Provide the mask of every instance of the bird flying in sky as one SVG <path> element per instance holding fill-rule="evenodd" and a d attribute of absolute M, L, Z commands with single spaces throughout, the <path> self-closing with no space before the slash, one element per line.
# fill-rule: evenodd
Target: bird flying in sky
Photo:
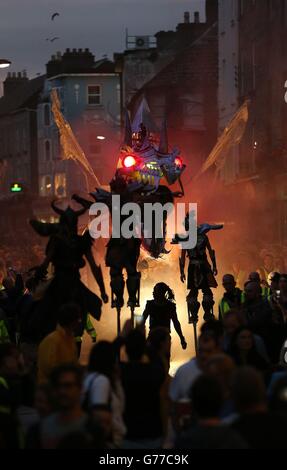
<path fill-rule="evenodd" d="M 60 14 L 56 12 L 51 16 L 51 20 L 54 21 L 56 17 L 59 17 L 60 15 Z"/>
<path fill-rule="evenodd" d="M 51 38 L 46 38 L 46 41 L 48 41 L 52 43 L 55 41 L 61 39 L 58 37 L 55 37 Z"/>

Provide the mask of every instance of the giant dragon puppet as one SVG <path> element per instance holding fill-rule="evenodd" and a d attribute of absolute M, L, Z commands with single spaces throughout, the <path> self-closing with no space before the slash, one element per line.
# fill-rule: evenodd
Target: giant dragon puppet
<path fill-rule="evenodd" d="M 166 121 L 163 122 L 160 138 L 157 143 L 155 134 L 152 130 L 152 121 L 146 101 L 143 100 L 132 124 L 127 111 L 126 115 L 125 136 L 124 143 L 121 148 L 116 172 L 110 184 L 110 191 L 106 191 L 100 188 L 90 194 L 96 202 L 103 202 L 112 210 L 112 195 L 120 195 L 121 206 L 129 202 L 136 202 L 143 212 L 145 203 L 159 203 L 163 205 L 173 202 L 175 198 L 184 196 L 181 176 L 185 168 L 178 149 L 169 150 L 167 132 Z M 125 288 L 124 271 L 127 275 L 126 285 L 128 293 L 128 306 L 131 310 L 133 320 L 135 308 L 140 306 L 140 273 L 137 268 L 141 248 L 145 249 L 152 257 L 157 259 L 164 254 L 168 253 L 165 247 L 166 241 L 166 229 L 167 213 L 164 212 L 162 232 L 162 238 L 157 238 L 152 235 L 149 239 L 145 235 L 145 228 L 142 224 L 142 236 L 128 239 L 123 237 L 110 239 L 107 246 L 106 263 L 110 270 L 112 301 L 112 308 L 116 308 L 118 315 L 118 331 L 121 327 L 120 322 L 121 309 L 124 305 L 124 292 Z M 91 206 L 92 202 L 83 199 L 74 194 L 73 199 L 87 207 Z M 178 181 L 180 185 L 180 191 L 174 192 L 169 188 Z"/>

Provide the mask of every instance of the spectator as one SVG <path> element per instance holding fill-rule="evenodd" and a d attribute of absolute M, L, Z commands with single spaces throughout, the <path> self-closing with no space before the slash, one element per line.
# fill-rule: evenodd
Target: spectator
<path fill-rule="evenodd" d="M 72 363 L 76 364 L 78 360 L 77 349 L 74 334 L 80 321 L 80 312 L 78 306 L 74 304 L 66 304 L 60 309 L 57 329 L 46 337 L 40 344 L 38 354 L 38 383 L 47 383 L 49 379 L 49 375 L 54 368 L 67 363 Z"/>
<path fill-rule="evenodd" d="M 261 374 L 253 369 L 248 367 L 243 367 L 236 372 L 232 387 L 232 394 L 239 417 L 232 426 L 242 437 L 248 443 L 249 449 L 260 449 L 264 450 L 273 449 L 287 449 L 287 444 L 285 435 L 286 429 L 286 421 L 281 417 L 276 416 L 268 411 L 266 392 L 265 385 Z"/>
<path fill-rule="evenodd" d="M 43 385 L 39 385 L 36 389 L 34 399 L 34 406 L 40 419 L 43 419 L 50 415 L 53 410 L 54 406 L 54 402 L 53 401 L 51 388 L 49 384 L 45 384 Z"/>
<path fill-rule="evenodd" d="M 253 331 L 258 333 L 262 332 L 266 332 L 272 321 L 272 310 L 269 303 L 267 299 L 262 298 L 261 287 L 257 282 L 247 282 L 245 286 L 245 297 L 246 299 L 243 305 L 243 309 L 244 317 L 249 326 L 253 329 Z"/>
<path fill-rule="evenodd" d="M 124 404 L 124 395 L 121 383 L 118 377 L 116 366 L 116 353 L 113 344 L 103 341 L 95 345 L 90 354 L 88 369 L 88 373 L 84 381 L 82 399 L 84 409 L 88 410 L 92 415 L 104 427 L 106 424 L 106 436 L 112 446 L 120 447 L 126 432 L 125 424 L 123 420 Z"/>
<path fill-rule="evenodd" d="M 247 327 L 242 326 L 234 334 L 231 344 L 230 350 L 230 354 L 234 361 L 237 366 L 251 366 L 257 369 L 263 371 L 267 371 L 268 365 L 262 356 L 258 353 L 256 349 L 254 337 L 252 331 Z"/>
<path fill-rule="evenodd" d="M 271 379 L 269 383 L 268 393 L 268 397 L 272 396 L 275 388 L 282 378 L 283 379 L 287 378 L 287 341 L 285 341 L 281 350 L 280 355 L 280 360 L 278 365 L 277 370 L 274 371 L 271 377 Z"/>
<path fill-rule="evenodd" d="M 198 343 L 198 356 L 194 358 L 179 368 L 171 384 L 169 395 L 173 403 L 178 403 L 189 398 L 189 391 L 193 383 L 204 370 L 207 363 L 210 358 L 220 353 L 221 352 L 218 340 L 215 336 L 208 333 L 205 333 L 200 336 Z"/>
<path fill-rule="evenodd" d="M 40 426 L 38 440 L 41 449 L 57 449 L 60 445 L 62 440 L 75 433 L 78 433 L 88 439 L 88 430 L 89 418 L 84 412 L 81 407 L 82 373 L 78 367 L 73 365 L 57 367 L 51 374 L 50 378 L 50 382 L 56 406 L 58 411 L 44 419 Z M 37 442 L 36 438 L 33 442 Z"/>
<path fill-rule="evenodd" d="M 261 293 L 264 298 L 268 298 L 270 293 L 268 282 L 265 280 L 262 281 L 258 272 L 252 272 L 249 274 L 248 281 L 249 282 L 253 282 L 258 283 L 261 289 Z M 268 278 L 269 280 L 269 275 Z"/>
<path fill-rule="evenodd" d="M 203 375 L 196 380 L 191 389 L 190 395 L 191 407 L 195 422 L 195 424 L 190 426 L 177 440 L 175 447 L 180 449 L 197 450 L 232 449 L 246 449 L 247 447 L 245 443 L 236 432 L 226 426 L 221 425 L 219 417 L 223 402 L 223 398 L 222 389 L 219 383 L 215 378 Z"/>
<path fill-rule="evenodd" d="M 26 449 L 32 449 L 41 448 L 40 433 L 43 420 L 52 414 L 55 410 L 55 404 L 52 396 L 52 392 L 51 388 L 49 384 L 44 384 L 38 386 L 35 391 L 34 398 L 34 408 L 37 418 L 36 423 L 32 424 L 27 430 L 26 437 Z"/>
<path fill-rule="evenodd" d="M 209 335 L 214 336 L 221 350 L 223 347 L 224 331 L 223 326 L 221 321 L 213 319 L 209 321 L 204 323 L 203 324 L 201 328 L 201 333 L 202 335 L 206 334 Z"/>
<path fill-rule="evenodd" d="M 227 354 L 230 350 L 232 339 L 235 333 L 242 326 L 242 319 L 239 311 L 232 310 L 226 314 L 223 321 L 224 333 L 223 345 L 223 349 Z M 269 364 L 270 363 L 270 359 L 267 352 L 265 344 L 262 338 L 257 335 L 253 335 L 256 349 L 257 353 Z"/>
<path fill-rule="evenodd" d="M 223 278 L 222 284 L 224 288 L 225 292 L 223 297 L 219 304 L 219 319 L 223 321 L 224 317 L 230 310 L 240 308 L 242 301 L 243 297 L 243 293 L 240 289 L 236 287 L 236 282 L 234 276 L 230 274 L 226 274 Z"/>
<path fill-rule="evenodd" d="M 240 312 L 237 310 L 231 310 L 224 316 L 223 321 L 224 336 L 223 339 L 223 348 L 225 352 L 228 352 L 230 349 L 231 342 L 234 334 L 237 330 L 243 324 L 242 319 L 240 316 Z"/>
<path fill-rule="evenodd" d="M 283 274 L 285 275 L 281 275 L 279 282 L 279 290 L 280 292 L 278 302 L 282 315 L 282 322 L 280 323 L 286 323 L 287 319 L 287 275 Z"/>
<path fill-rule="evenodd" d="M 164 382 L 166 374 L 163 366 L 157 362 L 151 362 L 146 353 L 146 343 L 144 334 L 138 329 L 129 333 L 126 339 L 126 351 L 128 359 L 128 363 L 121 363 L 122 381 L 125 393 L 126 403 L 124 417 L 127 428 L 127 433 L 123 448 L 130 449 L 160 449 L 163 437 L 163 423 L 161 413 L 161 388 Z"/>
<path fill-rule="evenodd" d="M 242 307 L 242 314 L 245 322 L 255 335 L 261 336 L 266 346 L 268 354 L 272 362 L 275 363 L 278 361 L 278 351 L 274 344 L 272 337 L 273 329 L 273 311 L 269 302 L 268 299 L 262 297 L 261 286 L 256 282 L 248 282 L 245 286 L 245 294 L 246 300 Z"/>
<path fill-rule="evenodd" d="M 263 259 L 263 266 L 259 269 L 260 277 L 267 285 L 268 282 L 268 277 L 270 273 L 275 271 L 275 265 L 274 258 L 272 254 L 266 253 Z"/>
<path fill-rule="evenodd" d="M 279 283 L 281 275 L 277 272 L 271 272 L 268 278 L 268 283 L 270 290 L 270 295 L 275 295 L 278 290 L 280 290 Z"/>
<path fill-rule="evenodd" d="M 174 294 L 172 290 L 164 283 L 158 283 L 154 288 L 153 295 L 154 299 L 147 302 L 145 310 L 143 314 L 143 322 L 145 323 L 149 317 L 150 321 L 150 331 L 158 327 L 167 328 L 170 332 L 171 326 L 171 322 L 172 320 L 175 329 L 181 341 L 182 348 L 185 350 L 187 346 L 176 311 L 176 305 L 174 301 Z"/>
<path fill-rule="evenodd" d="M 223 354 L 212 357 L 209 361 L 206 366 L 206 375 L 213 377 L 217 380 L 221 387 L 223 401 L 219 416 L 224 422 L 228 422 L 232 421 L 235 417 L 235 410 L 233 401 L 231 397 L 231 390 L 232 378 L 236 367 L 232 359 L 228 355 Z"/>

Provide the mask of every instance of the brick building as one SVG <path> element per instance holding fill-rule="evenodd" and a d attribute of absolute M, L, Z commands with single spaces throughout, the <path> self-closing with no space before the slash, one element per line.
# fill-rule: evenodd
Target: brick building
<path fill-rule="evenodd" d="M 170 63 L 174 60 L 178 53 L 186 48 L 203 34 L 217 19 L 217 0 L 206 0 L 206 18 L 201 18 L 199 12 L 195 12 L 192 19 L 189 11 L 183 14 L 183 21 L 177 25 L 175 30 L 167 31 L 159 31 L 153 36 L 131 36 L 127 35 L 126 50 L 120 54 L 114 54 L 118 69 L 122 72 L 123 78 L 123 102 L 127 105 L 139 90 Z"/>

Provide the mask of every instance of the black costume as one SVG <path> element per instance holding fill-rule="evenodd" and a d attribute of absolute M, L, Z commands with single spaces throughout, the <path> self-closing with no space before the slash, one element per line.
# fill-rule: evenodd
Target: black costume
<path fill-rule="evenodd" d="M 105 290 L 101 269 L 95 263 L 92 252 L 92 238 L 87 230 L 83 235 L 78 235 L 77 230 L 78 217 L 86 212 L 86 209 L 76 212 L 69 207 L 65 212 L 61 210 L 52 204 L 53 209 L 60 215 L 60 219 L 59 223 L 51 224 L 47 224 L 36 221 L 31 221 L 32 226 L 36 232 L 43 236 L 50 236 L 46 251 L 46 258 L 44 262 L 36 271 L 36 281 L 41 281 L 46 274 L 50 262 L 54 269 L 54 275 L 46 290 L 43 298 L 40 302 L 34 316 L 33 323 L 33 327 L 37 329 L 40 339 L 55 329 L 57 322 L 58 309 L 65 303 L 73 302 L 79 305 L 84 323 L 89 312 L 96 320 L 100 320 L 102 302 L 98 296 L 92 292 L 81 282 L 80 271 L 85 265 L 85 257 L 100 288 L 102 299 L 107 303 L 107 297 Z"/>
<path fill-rule="evenodd" d="M 187 297 L 187 301 L 189 318 L 189 323 L 196 324 L 198 321 L 198 313 L 200 308 L 200 304 L 198 301 L 198 296 L 200 289 L 203 293 L 203 298 L 202 305 L 204 312 L 204 320 L 207 321 L 214 317 L 213 313 L 214 301 L 212 288 L 217 288 L 218 286 L 215 276 L 217 274 L 217 270 L 215 252 L 211 247 L 207 234 L 211 230 L 218 230 L 223 228 L 223 226 L 215 226 L 203 225 L 198 227 L 197 236 L 197 243 L 195 249 L 183 250 L 180 261 L 181 282 L 185 282 L 185 274 L 184 270 L 186 257 L 189 259 L 188 274 L 188 281 L 187 286 L 190 291 Z M 213 267 L 210 266 L 207 256 L 207 252 L 208 250 Z"/>
<path fill-rule="evenodd" d="M 187 286 L 190 292 L 187 297 L 188 314 L 190 323 L 196 327 L 198 319 L 198 314 L 200 307 L 198 300 L 198 296 L 200 289 L 203 293 L 203 300 L 202 305 L 204 312 L 204 320 L 208 321 L 214 318 L 213 309 L 214 305 L 214 301 L 212 289 L 218 286 L 215 277 L 217 274 L 217 270 L 215 253 L 210 244 L 207 233 L 212 230 L 219 230 L 224 227 L 221 225 L 212 226 L 205 223 L 197 228 L 197 242 L 195 248 L 191 249 L 183 249 L 181 254 L 180 263 L 180 269 L 181 281 L 185 282 L 186 278 L 185 273 L 185 262 L 187 257 L 189 259 L 188 274 L 188 282 Z M 186 242 L 188 238 L 176 235 L 172 244 L 178 244 Z M 189 219 L 190 215 L 188 214 L 185 220 L 185 226 L 187 233 L 189 230 Z M 213 267 L 210 266 L 207 255 L 208 251 Z M 196 328 L 195 329 L 196 336 Z"/>

